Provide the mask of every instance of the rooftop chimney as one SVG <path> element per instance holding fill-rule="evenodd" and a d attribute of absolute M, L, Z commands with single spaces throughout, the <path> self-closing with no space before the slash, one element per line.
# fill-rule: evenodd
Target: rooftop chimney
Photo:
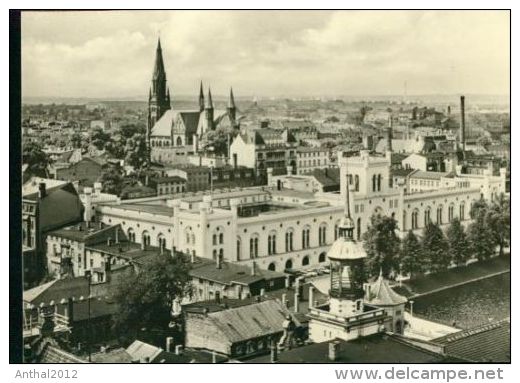
<path fill-rule="evenodd" d="M 45 197 L 46 195 L 46 186 L 45 182 L 40 182 L 39 185 L 39 198 L 41 199 Z"/>
<path fill-rule="evenodd" d="M 166 340 L 166 352 L 170 352 L 172 351 L 172 347 L 174 342 L 173 337 L 167 337 Z"/>
<path fill-rule="evenodd" d="M 460 111 L 461 115 L 460 130 L 460 140 L 462 144 L 462 149 L 464 153 L 465 149 L 465 96 L 461 96 L 460 99 Z"/>
<path fill-rule="evenodd" d="M 330 361 L 337 361 L 339 357 L 340 347 L 340 342 L 336 340 L 329 343 L 329 352 L 328 356 Z"/>
<path fill-rule="evenodd" d="M 270 348 L 271 354 L 271 363 L 277 363 L 278 361 L 278 349 L 276 343 L 277 342 L 271 341 Z"/>

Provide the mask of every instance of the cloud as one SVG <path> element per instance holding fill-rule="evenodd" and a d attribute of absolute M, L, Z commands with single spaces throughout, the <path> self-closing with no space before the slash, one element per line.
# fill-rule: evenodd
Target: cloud
<path fill-rule="evenodd" d="M 251 11 L 217 12 L 202 11 L 144 12 L 40 12 L 36 14 L 24 14 L 22 18 L 22 64 L 23 94 L 27 96 L 45 95 L 80 96 L 146 96 L 151 76 L 157 35 L 161 36 L 169 84 L 174 94 L 195 94 L 200 78 L 211 85 L 215 93 L 225 94 L 230 85 L 241 95 L 301 95 L 400 94 L 406 81 L 410 93 L 508 93 L 509 86 L 509 13 L 493 11 L 299 11 L 255 12 Z"/>

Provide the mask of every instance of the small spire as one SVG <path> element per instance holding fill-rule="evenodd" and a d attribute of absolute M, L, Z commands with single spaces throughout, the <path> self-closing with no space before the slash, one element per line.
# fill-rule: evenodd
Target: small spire
<path fill-rule="evenodd" d="M 206 101 L 206 109 L 213 109 L 213 105 L 211 91 L 210 87 L 208 87 L 208 97 Z"/>
<path fill-rule="evenodd" d="M 200 83 L 199 98 L 199 110 L 202 111 L 204 110 L 205 104 L 204 99 L 203 84 L 202 79 Z"/>
<path fill-rule="evenodd" d="M 164 66 L 164 64 L 160 39 L 159 37 L 156 52 L 156 56 L 153 75 L 154 80 L 164 76 L 164 80 L 166 77 Z"/>
<path fill-rule="evenodd" d="M 233 90 L 231 86 L 230 91 L 230 93 L 228 105 L 228 108 L 233 109 L 237 108 L 236 107 L 234 99 Z"/>

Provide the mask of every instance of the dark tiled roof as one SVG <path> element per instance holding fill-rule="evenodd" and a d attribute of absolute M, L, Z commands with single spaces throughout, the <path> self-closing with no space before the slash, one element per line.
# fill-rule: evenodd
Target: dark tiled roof
<path fill-rule="evenodd" d="M 87 242 L 90 244 L 106 241 L 108 237 L 115 239 L 115 228 L 119 229 L 118 237 L 122 241 L 126 240 L 126 236 L 119 226 L 121 225 L 99 227 L 101 226 L 92 222 L 88 228 L 86 222 L 82 222 L 75 225 L 71 225 L 60 229 L 49 232 L 48 235 L 68 239 L 79 242 Z"/>
<path fill-rule="evenodd" d="M 340 182 L 340 172 L 339 168 L 332 168 L 330 169 L 314 169 L 312 173 L 316 180 L 324 186 L 339 186 Z"/>
<path fill-rule="evenodd" d="M 199 121 L 200 116 L 200 112 L 198 111 L 192 111 L 188 112 L 178 112 L 181 117 L 185 126 L 186 130 L 186 135 L 192 136 L 191 135 L 196 133 Z"/>
<path fill-rule="evenodd" d="M 448 335 L 432 340 L 436 343 L 444 344 L 446 354 L 473 362 L 511 362 L 511 345 L 510 320 L 505 320 L 469 329 Z"/>
<path fill-rule="evenodd" d="M 141 264 L 145 264 L 151 261 L 160 255 L 161 251 L 159 247 L 148 246 L 143 250 L 140 244 L 128 241 L 117 244 L 114 243 L 110 245 L 103 243 L 96 244 L 86 247 L 86 249 L 92 250 L 119 257 Z M 170 253 L 170 250 L 164 250 L 165 253 Z"/>
<path fill-rule="evenodd" d="M 69 278 L 59 279 L 23 292 L 23 301 L 38 306 L 43 302 L 46 306 L 52 301 L 59 303 L 62 299 L 66 299 L 70 297 L 73 297 L 77 299 L 82 296 L 88 296 L 88 285 L 86 277 L 77 277 L 73 278 Z"/>
<path fill-rule="evenodd" d="M 110 207 L 115 209 L 120 208 L 122 209 L 143 212 L 153 214 L 168 216 L 173 216 L 173 208 L 168 206 L 161 205 L 147 204 L 128 203 L 128 204 L 123 203 L 118 205 L 109 205 Z"/>
<path fill-rule="evenodd" d="M 168 177 L 160 177 L 152 178 L 151 181 L 157 183 L 169 183 L 173 182 L 184 183 L 187 181 L 184 178 L 176 176 L 170 176 Z"/>
<path fill-rule="evenodd" d="M 279 359 L 279 363 L 438 363 L 446 361 L 446 358 L 440 355 L 416 348 L 395 340 L 389 336 L 379 334 L 360 338 L 347 342 L 339 339 L 340 349 L 338 353 L 338 357 L 336 361 L 332 361 L 328 358 L 329 342 L 317 343 L 292 349 L 278 354 Z M 270 360 L 270 355 L 266 355 L 249 360 L 245 363 L 268 363 Z"/>

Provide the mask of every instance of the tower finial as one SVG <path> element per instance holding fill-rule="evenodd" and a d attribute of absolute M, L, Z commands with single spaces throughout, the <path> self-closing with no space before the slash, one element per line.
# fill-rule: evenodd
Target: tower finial
<path fill-rule="evenodd" d="M 213 109 L 213 105 L 211 91 L 210 87 L 208 87 L 208 97 L 206 101 L 206 109 Z"/>
<path fill-rule="evenodd" d="M 234 98 L 233 89 L 231 86 L 230 91 L 230 93 L 228 105 L 228 108 L 236 108 Z"/>

